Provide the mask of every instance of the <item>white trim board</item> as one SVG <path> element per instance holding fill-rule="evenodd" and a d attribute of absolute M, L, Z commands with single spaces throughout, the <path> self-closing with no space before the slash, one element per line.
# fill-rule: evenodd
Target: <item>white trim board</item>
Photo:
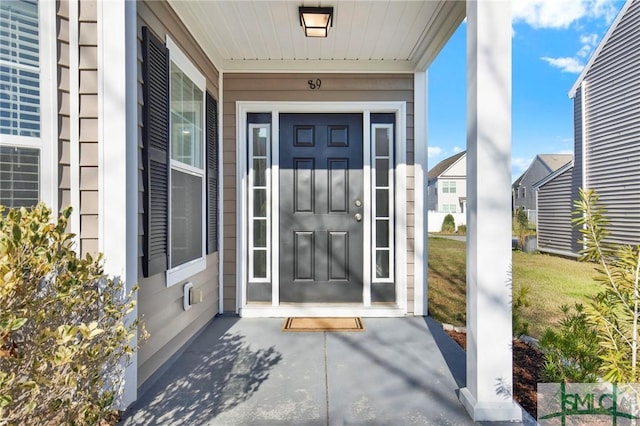
<path fill-rule="evenodd" d="M 97 7 L 98 37 L 98 114 L 99 215 L 99 251 L 104 253 L 106 274 L 117 277 L 125 282 L 127 292 L 131 291 L 138 279 L 138 182 L 137 49 L 137 19 L 135 2 L 99 2 Z M 124 374 L 124 392 L 118 406 L 124 409 L 137 399 L 137 352 L 133 352 Z M 138 317 L 137 305 L 128 316 L 126 321 L 134 321 Z M 113 200 L 120 200 L 120 208 L 113 208 Z M 112 32 L 111 28 L 124 28 L 124 31 Z M 132 341 L 136 342 L 138 337 L 136 330 Z M 132 299 L 137 302 L 138 295 L 136 291 Z"/>
<path fill-rule="evenodd" d="M 241 101 L 236 103 L 236 127 L 237 131 L 236 148 L 236 222 L 238 226 L 236 230 L 236 312 L 243 316 L 285 316 L 300 309 L 307 315 L 325 315 L 334 314 L 376 316 L 398 316 L 405 315 L 407 311 L 407 279 L 406 190 L 406 102 L 297 102 Z M 248 275 L 246 257 L 248 252 L 247 239 L 248 229 L 247 217 L 248 207 L 246 181 L 248 176 L 247 163 L 247 114 L 253 112 L 272 113 L 272 142 L 277 143 L 279 113 L 363 113 L 363 143 L 367 146 L 370 140 L 365 136 L 370 134 L 370 113 L 396 113 L 395 134 L 396 183 L 395 192 L 395 205 L 396 217 L 395 226 L 396 250 L 395 267 L 396 297 L 397 305 L 381 307 L 370 305 L 370 296 L 371 274 L 365 274 L 363 304 L 352 307 L 312 307 L 300 305 L 293 306 L 279 306 L 277 274 L 276 268 L 272 268 L 272 302 L 268 304 L 248 306 L 246 298 L 246 286 Z M 272 244 L 273 254 L 277 255 L 277 239 L 279 224 L 274 215 L 272 226 L 273 239 Z M 272 156 L 272 174 L 278 170 L 279 159 L 274 149 Z M 273 196 L 277 198 L 277 179 L 273 179 Z M 365 183 L 369 176 L 366 172 L 366 165 L 370 160 L 364 158 Z M 369 292 L 365 289 L 369 286 Z"/>

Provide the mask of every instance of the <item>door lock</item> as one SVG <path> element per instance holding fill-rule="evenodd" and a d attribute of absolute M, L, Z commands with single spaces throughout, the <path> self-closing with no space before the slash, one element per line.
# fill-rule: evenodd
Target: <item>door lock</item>
<path fill-rule="evenodd" d="M 354 216 L 356 221 L 359 222 L 363 221 L 362 220 L 362 215 L 360 213 L 356 213 Z"/>
<path fill-rule="evenodd" d="M 354 203 L 356 207 L 360 207 L 362 206 L 362 202 L 358 199 L 354 201 L 356 202 Z"/>

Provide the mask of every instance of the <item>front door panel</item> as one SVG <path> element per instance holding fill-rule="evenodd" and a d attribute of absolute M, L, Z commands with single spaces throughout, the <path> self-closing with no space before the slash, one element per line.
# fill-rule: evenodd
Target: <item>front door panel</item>
<path fill-rule="evenodd" d="M 363 263 L 363 187 L 362 114 L 280 114 L 280 162 L 280 248 L 280 302 L 309 303 L 361 303 L 363 295 L 362 273 Z"/>

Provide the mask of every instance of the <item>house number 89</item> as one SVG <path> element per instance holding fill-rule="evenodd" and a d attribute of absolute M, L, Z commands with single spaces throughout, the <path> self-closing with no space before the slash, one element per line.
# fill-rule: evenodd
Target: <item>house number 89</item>
<path fill-rule="evenodd" d="M 321 86 L 322 83 L 320 79 L 313 80 L 311 79 L 307 82 L 308 84 L 310 89 L 313 90 L 319 90 Z"/>

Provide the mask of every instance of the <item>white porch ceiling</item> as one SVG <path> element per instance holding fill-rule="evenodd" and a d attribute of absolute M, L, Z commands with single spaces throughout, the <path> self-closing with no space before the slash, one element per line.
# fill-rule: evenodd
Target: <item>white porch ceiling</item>
<path fill-rule="evenodd" d="M 269 72 L 290 71 L 363 72 L 409 72 L 425 70 L 465 17 L 465 1 L 437 0 L 422 1 L 414 0 L 333 0 L 314 2 L 299 0 L 221 0 L 199 1 L 169 0 L 170 4 L 219 69 L 225 72 L 239 72 L 260 71 Z M 334 10 L 333 26 L 327 38 L 305 38 L 299 23 L 297 7 L 302 6 L 332 6 Z"/>

